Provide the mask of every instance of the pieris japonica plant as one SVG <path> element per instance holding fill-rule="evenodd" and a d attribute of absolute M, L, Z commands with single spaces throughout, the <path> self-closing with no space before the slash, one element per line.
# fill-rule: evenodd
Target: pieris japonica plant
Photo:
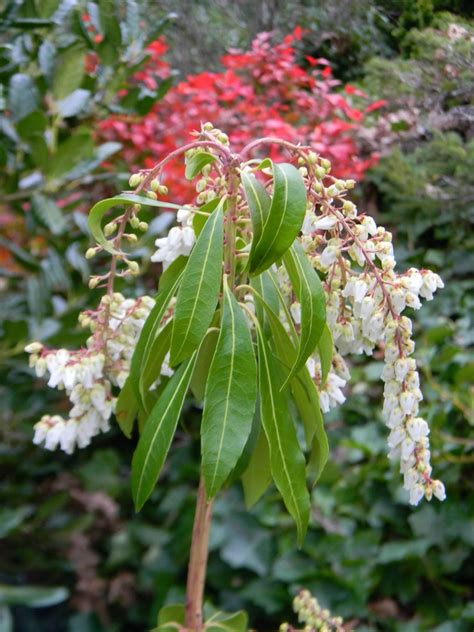
<path fill-rule="evenodd" d="M 298 543 L 303 541 L 310 517 L 310 487 L 316 483 L 327 461 L 329 449 L 322 414 L 345 401 L 344 388 L 350 377 L 348 356 L 383 351 L 385 359 L 383 417 L 388 428 L 389 457 L 398 461 L 410 503 L 446 497 L 443 484 L 432 477 L 427 423 L 419 414 L 420 390 L 410 319 L 403 313 L 406 308 L 419 309 L 443 285 L 439 276 L 426 269 L 396 273 L 391 234 L 347 199 L 356 182 L 332 177 L 330 162 L 309 148 L 269 137 L 249 143 L 238 155 L 232 152 L 227 136 L 207 122 L 193 141 L 163 158 L 155 167 L 131 175 L 129 192 L 97 203 L 89 213 L 89 226 L 96 243 L 87 253 L 88 258 L 102 251 L 111 254 L 111 269 L 91 278 L 90 286 L 105 288 L 98 309 L 81 314 L 80 323 L 92 331 L 85 348 L 77 351 L 48 349 L 39 343 L 29 344 L 30 361 L 38 376 L 49 375 L 49 386 L 64 389 L 72 404 L 68 419 L 47 414 L 35 426 L 34 443 L 70 453 L 89 444 L 93 436 L 108 429 L 112 415 L 129 438 L 138 419 L 138 441 L 132 463 L 131 487 L 136 509 L 140 510 L 153 491 L 173 441 L 186 397 L 192 397 L 201 409 L 201 473 L 191 547 L 185 608 L 163 610 L 159 626 L 174 621 L 179 629 L 245 628 L 245 620 L 236 615 L 218 623 L 219 617 L 203 623 L 202 607 L 212 503 L 220 491 L 240 478 L 248 507 L 255 504 L 273 481 L 296 525 Z M 127 299 L 113 289 L 116 277 L 134 278 L 140 271 L 138 262 L 124 244 L 134 244 L 148 227 L 139 214 L 144 205 L 176 211 L 177 225 L 156 242 L 157 250 L 150 259 L 164 264 L 156 295 Z M 185 177 L 196 182 L 197 198 L 184 206 L 165 201 L 164 169 L 169 162 L 184 157 Z M 341 625 L 305 593 L 296 605 L 308 629 L 337 629 Z M 262 156 L 269 144 L 276 144 L 288 151 L 288 162 L 277 164 Z"/>

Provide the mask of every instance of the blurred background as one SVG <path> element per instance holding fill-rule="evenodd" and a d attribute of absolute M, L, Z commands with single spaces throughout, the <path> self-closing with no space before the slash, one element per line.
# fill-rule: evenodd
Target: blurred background
<path fill-rule="evenodd" d="M 355 363 L 347 403 L 326 417 L 332 458 L 313 494 L 313 521 L 303 549 L 296 550 L 293 524 L 271 491 L 247 514 L 239 487 L 230 488 L 216 503 L 207 588 L 209 603 L 228 611 L 245 607 L 256 630 L 270 630 L 291 617 L 291 598 L 302 585 L 358 630 L 465 632 L 473 630 L 474 452 L 472 324 L 474 251 L 474 18 L 469 0 L 334 0 L 327 2 L 269 0 L 157 1 L 147 0 L 0 0 L 0 359 L 0 631 L 85 632 L 149 630 L 156 622 L 156 613 L 163 603 L 182 600 L 198 476 L 198 445 L 193 432 L 181 432 L 152 501 L 135 516 L 128 483 L 133 445 L 116 428 L 73 456 L 47 452 L 32 445 L 33 425 L 44 413 L 61 412 L 67 403 L 29 370 L 24 345 L 36 338 L 51 346 L 78 347 L 87 336 L 77 325 L 78 312 L 96 305 L 101 294 L 86 289 L 91 263 L 83 257 L 89 242 L 85 218 L 94 201 L 124 188 L 134 166 L 149 166 L 188 138 L 190 132 L 208 119 L 228 133 L 237 148 L 257 136 L 268 134 L 312 144 L 332 161 L 335 174 L 360 180 L 354 200 L 393 232 L 400 267 L 430 267 L 442 276 L 446 287 L 414 317 L 425 399 L 422 409 L 431 426 L 432 460 L 438 477 L 446 481 L 448 500 L 409 508 L 399 474 L 386 457 L 386 431 L 381 420 L 381 358 Z M 165 214 L 153 219 L 150 232 L 138 244 L 137 257 L 146 261 L 155 239 L 174 218 Z M 126 295 L 155 292 L 159 266 L 144 263 L 146 271 L 137 286 L 118 286 Z M 171 198 L 184 202 L 192 192 L 177 166 L 170 167 L 167 182 Z M 192 429 L 199 412 L 189 402 L 184 426 Z M 100 258 L 92 264 L 97 271 L 108 262 Z"/>

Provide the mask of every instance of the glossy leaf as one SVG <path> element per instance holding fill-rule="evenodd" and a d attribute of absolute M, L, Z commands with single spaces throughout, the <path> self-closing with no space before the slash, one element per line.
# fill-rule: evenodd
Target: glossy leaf
<path fill-rule="evenodd" d="M 270 456 L 267 438 L 263 429 L 261 429 L 249 463 L 241 478 L 244 495 L 245 503 L 248 509 L 257 503 L 268 487 L 271 481 L 271 475 Z"/>
<path fill-rule="evenodd" d="M 152 384 L 160 377 L 162 365 L 170 346 L 172 326 L 172 321 L 169 321 L 159 332 L 154 339 L 149 339 L 149 345 L 145 348 L 139 381 L 139 386 L 141 397 L 141 401 L 145 402 L 147 394 Z"/>
<path fill-rule="evenodd" d="M 174 280 L 163 284 L 163 288 L 158 293 L 155 299 L 155 304 L 149 314 L 142 329 L 131 360 L 130 373 L 129 377 L 137 401 L 143 409 L 145 405 L 143 395 L 143 390 L 140 383 L 142 378 L 142 368 L 147 365 L 151 349 L 160 329 L 163 317 L 168 307 L 170 301 L 176 291 L 182 276 L 181 272 Z"/>
<path fill-rule="evenodd" d="M 208 152 L 202 151 L 198 151 L 189 158 L 186 158 L 185 177 L 189 180 L 191 180 L 200 173 L 205 166 L 215 161 L 216 157 Z"/>
<path fill-rule="evenodd" d="M 175 632 L 185 626 L 185 606 L 181 604 L 168 604 L 161 609 L 158 616 L 157 627 L 150 632 Z"/>
<path fill-rule="evenodd" d="M 90 231 L 96 242 L 102 246 L 108 252 L 112 254 L 118 254 L 118 251 L 113 247 L 112 242 L 105 237 L 102 228 L 102 221 L 106 212 L 116 206 L 121 205 L 140 204 L 146 206 L 150 206 L 162 208 L 172 208 L 177 209 L 182 208 L 178 205 L 159 201 L 137 195 L 124 193 L 118 196 L 107 198 L 95 204 L 89 212 L 88 221 L 88 226 Z"/>
<path fill-rule="evenodd" d="M 286 506 L 296 523 L 299 545 L 303 542 L 309 520 L 310 500 L 306 485 L 305 460 L 298 441 L 294 424 L 289 411 L 286 389 L 281 390 L 283 381 L 276 366 L 267 342 L 260 327 L 256 330 L 258 340 L 260 411 L 262 424 L 269 446 L 272 477 L 283 499 Z"/>
<path fill-rule="evenodd" d="M 210 324 L 214 314 L 218 298 L 219 289 L 221 284 L 223 247 L 223 216 L 221 203 L 216 209 L 206 223 L 194 246 L 183 274 L 183 278 L 177 295 L 171 344 L 170 357 L 170 365 L 174 366 L 196 349 L 201 342 Z"/>
<path fill-rule="evenodd" d="M 132 493 L 136 510 L 139 511 L 151 494 L 158 478 L 170 447 L 181 413 L 195 363 L 196 353 L 181 365 L 170 379 L 146 421 L 132 460 Z"/>
<path fill-rule="evenodd" d="M 318 343 L 318 349 L 321 365 L 321 371 L 322 375 L 321 380 L 322 385 L 324 385 L 331 367 L 334 349 L 334 344 L 331 331 L 326 323 L 324 327 Z"/>
<path fill-rule="evenodd" d="M 297 169 L 291 164 L 273 164 L 273 193 L 268 214 L 263 223 L 261 234 L 254 247 L 253 243 L 249 260 L 249 271 L 251 275 L 258 274 L 268 268 L 287 251 L 299 233 L 303 222 L 306 210 L 306 190 L 304 182 Z"/>
<path fill-rule="evenodd" d="M 248 616 L 246 612 L 242 611 L 239 611 L 231 614 L 222 612 L 218 612 L 211 616 L 205 623 L 205 628 L 206 632 L 248 632 Z"/>
<path fill-rule="evenodd" d="M 55 71 L 54 73 L 52 90 L 54 98 L 59 101 L 63 100 L 74 91 L 80 87 L 84 76 L 85 70 L 84 60 L 85 52 L 83 48 L 76 46 L 71 46 L 57 58 Z"/>
<path fill-rule="evenodd" d="M 293 376 L 304 364 L 315 349 L 323 331 L 326 321 L 325 294 L 320 280 L 299 243 L 295 243 L 284 256 L 284 263 L 289 275 L 295 293 L 301 305 L 300 343 L 296 360 L 289 377 Z"/>
<path fill-rule="evenodd" d="M 271 203 L 271 199 L 265 188 L 255 176 L 243 172 L 241 178 L 252 219 L 253 237 L 250 258 L 253 257 L 256 245 L 261 237 L 263 226 L 268 216 Z"/>
<path fill-rule="evenodd" d="M 193 374 L 190 386 L 191 391 L 197 402 L 202 403 L 204 400 L 206 387 L 208 380 L 208 376 L 211 363 L 214 356 L 215 349 L 219 335 L 219 329 L 210 329 L 207 333 L 205 338 L 200 346 L 196 362 L 195 370 Z"/>
<path fill-rule="evenodd" d="M 138 405 L 131 382 L 130 375 L 121 390 L 116 403 L 115 412 L 115 417 L 120 428 L 126 437 L 130 438 L 133 428 L 134 421 L 138 411 Z"/>
<path fill-rule="evenodd" d="M 202 469 L 208 498 L 215 496 L 239 460 L 251 431 L 257 396 L 257 371 L 252 339 L 246 319 L 237 301 L 224 282 L 224 304 L 220 332 L 210 369 L 205 394 L 201 436 L 202 458 Z"/>

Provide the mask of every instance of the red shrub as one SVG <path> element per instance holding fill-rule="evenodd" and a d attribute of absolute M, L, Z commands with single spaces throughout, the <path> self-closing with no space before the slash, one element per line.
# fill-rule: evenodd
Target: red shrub
<path fill-rule="evenodd" d="M 103 139 L 119 141 L 125 145 L 121 156 L 131 168 L 141 166 L 151 167 L 159 158 L 190 140 L 190 133 L 206 121 L 210 121 L 229 135 L 232 145 L 238 149 L 253 139 L 264 136 L 277 136 L 283 139 L 310 145 L 333 162 L 335 174 L 341 177 L 361 178 L 368 167 L 377 160 L 377 156 L 360 157 L 357 142 L 357 132 L 363 124 L 365 114 L 382 104 L 369 104 L 362 110 L 355 107 L 352 101 L 353 96 L 363 103 L 365 95 L 351 86 L 346 86 L 344 94 L 337 90 L 341 83 L 334 78 L 328 61 L 307 56 L 308 70 L 297 63 L 295 41 L 301 38 L 301 30 L 297 29 L 280 43 L 273 44 L 269 32 L 257 35 L 249 52 L 231 50 L 222 57 L 223 71 L 217 73 L 205 72 L 190 76 L 169 91 L 164 99 L 158 102 L 149 114 L 139 119 L 120 116 L 109 117 L 98 125 Z M 190 185 L 182 181 L 182 172 L 171 165 L 169 171 L 169 184 L 174 197 L 183 197 Z M 154 59 L 163 73 L 163 61 L 157 57 L 165 50 L 161 41 L 161 46 L 154 50 Z M 153 60 L 140 75 L 139 80 L 146 83 L 148 74 L 153 72 Z M 272 157 L 281 158 L 285 151 L 273 146 Z"/>

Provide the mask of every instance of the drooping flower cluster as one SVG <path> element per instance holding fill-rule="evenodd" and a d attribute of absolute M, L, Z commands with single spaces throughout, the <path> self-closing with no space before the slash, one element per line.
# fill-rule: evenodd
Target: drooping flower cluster
<path fill-rule="evenodd" d="M 112 386 L 122 387 L 129 373 L 131 357 L 142 327 L 154 303 L 152 298 L 145 296 L 138 299 L 126 299 L 119 293 L 103 297 L 98 310 L 81 313 L 80 320 L 81 326 L 90 327 L 92 333 L 83 349 L 76 351 L 69 351 L 65 349 L 48 349 L 39 343 L 32 343 L 25 349 L 30 354 L 30 366 L 34 367 L 38 377 L 49 374 L 48 386 L 65 391 L 72 405 L 68 419 L 55 415 L 45 415 L 35 426 L 34 444 L 43 444 L 48 451 L 59 448 L 70 455 L 76 447 L 86 447 L 94 436 L 109 429 L 109 422 L 116 402 Z"/>
<path fill-rule="evenodd" d="M 247 155 L 262 143 L 276 144 L 289 153 L 303 179 L 307 193 L 307 209 L 299 240 L 311 264 L 322 280 L 326 301 L 327 322 L 334 344 L 332 363 L 323 381 L 321 358 L 316 350 L 307 360 L 307 368 L 319 391 L 321 410 L 326 412 L 345 401 L 344 387 L 350 378 L 347 356 L 365 354 L 371 356 L 377 348 L 385 355 L 385 366 L 381 378 L 385 381 L 383 415 L 388 431 L 389 458 L 398 460 L 411 504 L 417 504 L 423 497 L 445 499 L 444 485 L 431 477 L 429 434 L 428 424 L 419 416 L 419 403 L 422 399 L 414 352 L 411 322 L 404 312 L 407 308 L 420 309 L 422 299 L 431 300 L 435 291 L 443 286 L 440 276 L 430 271 L 413 269 L 397 273 L 391 233 L 375 223 L 372 217 L 360 213 L 347 196 L 356 183 L 352 180 L 342 180 L 332 176 L 330 162 L 309 149 L 278 139 L 266 139 L 249 144 L 238 157 L 229 150 L 229 136 L 205 122 L 193 143 L 184 148 L 188 163 L 204 150 L 206 155 L 196 183 L 196 203 L 180 209 L 177 214 L 178 225 L 156 241 L 157 250 L 151 259 L 162 264 L 165 269 L 179 257 L 189 255 L 214 201 L 234 195 L 234 273 L 242 279 L 236 293 L 247 309 L 251 328 L 255 311 L 254 296 L 247 283 L 246 263 L 253 238 L 249 204 L 243 186 L 227 179 L 225 170 L 241 161 L 237 171 L 254 175 L 270 193 L 272 189 L 272 169 Z M 50 364 L 56 377 L 54 362 L 58 363 L 60 380 L 53 376 L 52 384 L 65 388 L 74 404 L 76 381 L 88 391 L 81 394 L 87 410 L 94 409 L 101 420 L 91 424 L 95 433 L 107 425 L 113 406 L 93 402 L 91 388 L 81 382 L 84 369 L 93 354 L 103 354 L 94 384 L 103 382 L 104 402 L 112 401 L 111 386 L 123 386 L 128 374 L 133 347 L 153 300 L 146 297 L 136 302 L 110 295 L 114 274 L 121 274 L 114 265 L 111 272 L 95 278 L 108 283 L 109 293 L 98 310 L 99 316 L 87 313 L 83 318 L 94 330 L 88 350 L 67 356 L 68 352 L 57 352 Z M 128 224 L 132 229 L 146 230 L 147 226 L 138 217 L 140 205 L 135 204 L 104 227 L 105 237 L 109 237 L 115 263 L 123 259 L 128 267 L 121 275 L 138 273 L 138 263 L 129 260 L 120 244 L 122 237 L 133 243 L 134 233 L 125 233 Z M 270 270 L 281 296 L 280 316 L 285 327 L 298 333 L 301 327 L 302 311 L 285 268 L 274 264 Z M 168 192 L 162 183 L 163 169 L 177 154 L 173 152 L 151 170 L 142 170 L 130 177 L 130 187 L 154 199 Z M 57 418 L 47 417 L 37 433 L 36 441 L 55 447 L 63 434 L 50 429 L 60 423 Z M 64 438 L 64 449 L 87 443 L 93 435 L 88 431 L 84 440 L 70 430 L 73 439 Z M 40 374 L 46 372 L 48 351 L 41 350 L 41 354 L 34 353 L 33 362 Z M 74 378 L 63 379 L 62 374 L 74 364 L 78 365 Z M 172 375 L 166 356 L 161 369 L 161 375 Z M 102 243 L 91 254 L 107 247 Z M 100 315 L 103 310 L 109 315 L 105 319 Z"/>

